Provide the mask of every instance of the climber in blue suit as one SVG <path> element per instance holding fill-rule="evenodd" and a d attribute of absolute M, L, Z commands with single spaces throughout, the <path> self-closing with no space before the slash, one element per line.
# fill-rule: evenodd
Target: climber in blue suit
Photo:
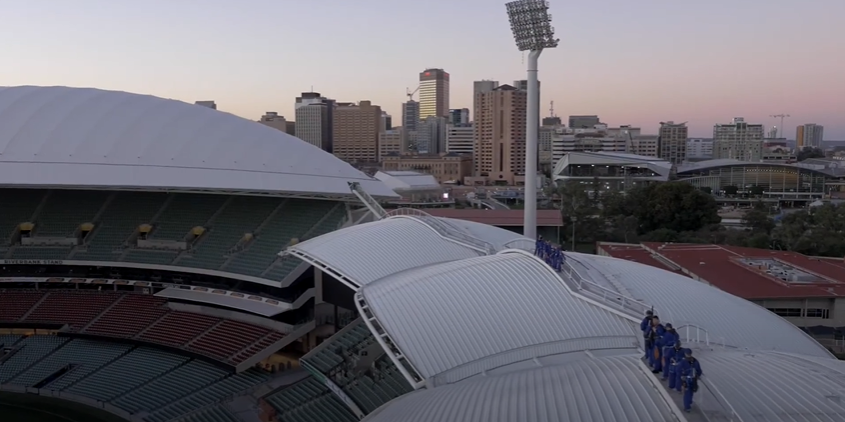
<path fill-rule="evenodd" d="M 669 363 L 667 354 L 679 340 L 679 335 L 673 327 L 671 323 L 667 323 L 665 326 L 665 331 L 660 341 L 661 353 L 662 358 L 659 362 L 655 370 L 662 370 L 664 381 L 668 376 L 668 371 Z"/>
<path fill-rule="evenodd" d="M 667 349 L 665 356 L 666 362 L 665 367 L 666 371 L 663 377 L 664 380 L 668 378 L 668 389 L 675 389 L 681 392 L 680 372 L 679 368 L 682 360 L 684 359 L 685 351 L 682 347 L 680 341 L 677 341 L 672 348 Z"/>
<path fill-rule="evenodd" d="M 702 373 L 701 367 L 698 361 L 692 356 L 692 351 L 689 349 L 685 349 L 685 356 L 680 366 L 681 380 L 683 384 L 683 389 L 684 393 L 683 397 L 684 411 L 689 412 L 693 402 L 693 395 L 698 389 L 698 380 Z"/>
<path fill-rule="evenodd" d="M 641 322 L 640 328 L 643 333 L 643 336 L 645 340 L 644 348 L 645 350 L 645 359 L 649 360 L 649 356 L 651 352 L 652 346 L 649 342 L 648 331 L 651 325 L 651 321 L 653 317 L 653 311 L 650 310 L 646 311 L 646 315 Z"/>
<path fill-rule="evenodd" d="M 647 338 L 650 340 L 651 348 L 649 355 L 649 366 L 653 368 L 653 373 L 657 373 L 661 372 L 660 362 L 662 353 L 661 344 L 662 338 L 665 333 L 665 327 L 661 324 L 658 316 L 654 315 L 651 322 L 651 326 L 649 328 Z"/>

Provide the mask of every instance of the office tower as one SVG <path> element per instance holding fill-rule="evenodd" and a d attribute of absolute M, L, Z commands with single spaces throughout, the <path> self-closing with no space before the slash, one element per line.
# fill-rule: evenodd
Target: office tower
<path fill-rule="evenodd" d="M 650 157 L 659 157 L 659 135 L 646 135 L 640 134 L 632 137 L 631 138 L 628 145 L 627 152 L 631 154 Z"/>
<path fill-rule="evenodd" d="M 516 80 L 513 85 L 515 88 L 526 91 L 528 90 L 528 80 Z M 542 95 L 541 87 L 541 83 L 542 82 L 538 81 L 538 91 L 537 106 L 539 111 L 539 106 L 541 103 L 540 99 Z M 540 121 L 538 121 L 538 125 L 542 125 Z"/>
<path fill-rule="evenodd" d="M 481 94 L 492 91 L 499 86 L 499 82 L 490 80 L 483 80 L 479 81 L 475 81 L 473 84 L 474 85 L 473 104 L 472 113 L 473 113 L 471 121 L 477 120 L 478 116 L 479 105 L 478 104 L 479 94 Z"/>
<path fill-rule="evenodd" d="M 713 155 L 713 140 L 704 138 L 695 138 L 687 140 L 687 150 L 686 154 L 688 159 L 693 159 L 700 160 L 711 159 Z"/>
<path fill-rule="evenodd" d="M 686 144 L 688 136 L 688 128 L 686 123 L 675 124 L 672 120 L 667 122 L 660 122 L 659 136 L 658 141 L 658 157 L 675 165 L 681 164 L 686 158 Z"/>
<path fill-rule="evenodd" d="M 449 112 L 449 118 L 447 123 L 451 125 L 464 125 L 470 123 L 470 111 L 466 107 L 461 109 L 451 109 Z"/>
<path fill-rule="evenodd" d="M 420 120 L 420 103 L 414 100 L 410 100 L 402 104 L 402 125 L 406 130 L 415 131 Z"/>
<path fill-rule="evenodd" d="M 337 103 L 334 113 L 333 138 L 333 151 L 334 155 L 348 162 L 359 163 L 374 163 L 378 161 L 378 141 L 382 123 L 382 111 L 380 106 L 374 105 L 369 101 L 360 101 L 357 105 L 353 103 Z"/>
<path fill-rule="evenodd" d="M 277 114 L 277 112 L 268 111 L 262 116 L 258 122 L 266 126 L 285 132 L 287 131 L 288 123 L 284 117 Z"/>
<path fill-rule="evenodd" d="M 796 146 L 799 150 L 805 148 L 822 148 L 824 126 L 811 123 L 797 126 L 796 133 Z"/>
<path fill-rule="evenodd" d="M 420 119 L 424 119 L 429 116 L 448 117 L 450 88 L 450 76 L 442 69 L 427 69 L 420 73 L 419 78 L 420 83 L 419 88 Z"/>
<path fill-rule="evenodd" d="M 714 125 L 713 137 L 714 139 L 713 150 L 713 159 L 734 159 L 742 161 L 761 161 L 763 154 L 763 147 L 764 129 L 762 124 L 750 124 L 744 121 L 744 118 L 739 117 L 733 119 L 731 123 L 727 124 L 718 124 Z"/>
<path fill-rule="evenodd" d="M 295 136 L 328 152 L 332 152 L 332 132 L 334 101 L 321 96 L 321 94 L 316 92 L 303 92 L 300 96 L 295 98 L 295 118 L 296 124 L 294 130 Z"/>
<path fill-rule="evenodd" d="M 596 125 L 601 124 L 599 117 L 596 115 L 574 115 L 568 117 L 569 123 L 569 127 L 574 129 L 583 128 L 592 128 Z"/>
<path fill-rule="evenodd" d="M 216 110 L 217 110 L 217 106 L 215 101 L 211 100 L 203 100 L 199 101 L 196 101 L 195 104 L 204 107 L 210 108 Z"/>
<path fill-rule="evenodd" d="M 433 116 L 429 116 L 419 122 L 416 133 L 416 143 L 417 151 L 421 154 L 438 154 L 446 152 L 446 132 L 447 120 L 445 117 Z"/>
<path fill-rule="evenodd" d="M 447 126 L 446 139 L 446 152 L 449 153 L 473 155 L 474 147 L 474 131 L 473 124 L 464 124 L 460 125 L 450 124 Z"/>
<path fill-rule="evenodd" d="M 285 132 L 291 136 L 295 136 L 296 132 L 296 125 L 295 121 L 286 121 L 286 127 Z"/>
<path fill-rule="evenodd" d="M 382 131 L 384 131 L 392 129 L 392 116 L 387 113 L 387 112 L 383 111 L 381 119 L 382 119 Z"/>
<path fill-rule="evenodd" d="M 562 121 L 560 117 L 554 116 L 550 116 L 552 117 L 546 117 L 542 119 L 541 126 L 548 127 L 553 127 L 562 126 Z"/>
<path fill-rule="evenodd" d="M 379 163 L 388 155 L 403 154 L 407 152 L 404 142 L 403 129 L 402 127 L 394 127 L 396 128 L 389 129 L 379 134 L 378 148 L 379 152 Z"/>
<path fill-rule="evenodd" d="M 525 174 L 525 145 L 527 92 L 515 88 L 509 85 L 501 85 L 489 92 L 480 93 L 475 96 L 477 105 L 474 136 L 474 155 L 473 160 L 477 176 L 484 177 L 492 183 L 514 185 L 517 177 Z"/>

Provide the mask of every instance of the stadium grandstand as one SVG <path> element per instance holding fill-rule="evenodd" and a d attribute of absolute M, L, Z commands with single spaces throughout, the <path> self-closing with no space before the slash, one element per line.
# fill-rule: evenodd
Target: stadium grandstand
<path fill-rule="evenodd" d="M 0 276 L 0 391 L 84 404 L 132 422 L 242 422 L 405 421 L 414 422 L 691 421 L 840 421 L 845 419 L 845 367 L 827 348 L 781 317 L 732 294 L 673 271 L 614 257 L 569 253 L 558 270 L 534 254 L 536 243 L 514 232 L 478 222 L 435 216 L 414 209 L 384 210 L 378 203 L 397 197 L 389 188 L 328 154 L 283 133 L 221 112 L 176 101 L 91 89 L 21 87 L 0 89 L 0 213 L 7 230 Z M 668 389 L 643 361 L 643 337 L 638 324 L 649 309 L 677 327 L 681 340 L 701 362 L 705 372 L 691 413 L 681 411 L 680 395 Z"/>

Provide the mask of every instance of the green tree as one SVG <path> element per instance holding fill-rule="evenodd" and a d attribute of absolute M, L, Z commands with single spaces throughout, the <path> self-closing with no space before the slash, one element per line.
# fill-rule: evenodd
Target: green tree
<path fill-rule="evenodd" d="M 701 191 L 709 195 L 713 193 L 713 191 L 711 187 L 707 186 L 704 186 L 699 188 Z"/>
<path fill-rule="evenodd" d="M 742 220 L 743 225 L 750 229 L 752 233 L 762 233 L 769 235 L 776 225 L 772 219 L 768 216 L 766 212 L 757 208 L 753 208 L 745 213 Z"/>
<path fill-rule="evenodd" d="M 756 196 L 758 197 L 763 195 L 765 191 L 764 187 L 754 185 L 756 186 L 752 186 L 749 190 L 751 194 L 751 195 Z"/>
<path fill-rule="evenodd" d="M 733 185 L 728 185 L 730 186 L 725 186 L 723 189 L 726 195 L 736 195 L 739 191 L 738 187 Z"/>
<path fill-rule="evenodd" d="M 819 148 L 811 147 L 805 147 L 800 151 L 799 151 L 796 157 L 797 161 L 803 161 L 810 158 L 825 158 L 825 152 Z"/>
<path fill-rule="evenodd" d="M 718 207 L 714 198 L 702 192 L 689 184 L 681 182 L 670 182 L 656 185 L 650 185 L 646 188 L 645 195 L 637 198 L 641 202 L 634 206 L 633 214 L 638 218 L 642 232 L 648 232 L 662 228 L 672 230 L 676 232 L 697 231 L 710 224 L 717 224 L 722 220 L 718 215 Z"/>
<path fill-rule="evenodd" d="M 576 243 L 581 243 L 590 242 L 595 240 L 595 232 L 599 230 L 595 217 L 598 211 L 586 189 L 577 182 L 573 181 L 568 181 L 557 186 L 557 195 L 560 197 L 561 203 L 560 211 L 563 225 L 561 233 L 562 237 L 561 242 L 572 243 L 573 229 L 575 234 Z"/>

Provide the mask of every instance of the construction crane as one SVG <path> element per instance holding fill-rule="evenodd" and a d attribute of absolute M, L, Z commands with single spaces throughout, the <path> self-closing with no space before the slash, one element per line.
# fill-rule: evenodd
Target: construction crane
<path fill-rule="evenodd" d="M 785 136 L 785 131 L 783 126 L 784 124 L 784 119 L 787 118 L 792 117 L 788 114 L 777 114 L 775 115 L 770 115 L 770 117 L 775 118 L 779 118 L 781 123 L 779 128 L 781 132 L 781 134 Z M 774 135 L 777 137 L 777 134 Z"/>
<path fill-rule="evenodd" d="M 413 101 L 413 97 L 418 91 L 420 87 L 418 85 L 417 88 L 411 92 L 409 88 L 406 88 L 406 95 L 408 96 L 408 100 L 411 101 Z"/>

